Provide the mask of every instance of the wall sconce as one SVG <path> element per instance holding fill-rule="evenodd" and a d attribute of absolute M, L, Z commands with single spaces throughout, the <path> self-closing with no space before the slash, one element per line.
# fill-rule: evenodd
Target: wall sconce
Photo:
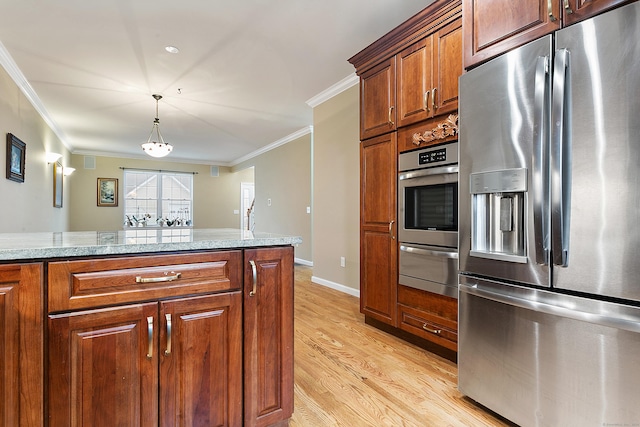
<path fill-rule="evenodd" d="M 64 176 L 68 176 L 72 174 L 75 170 L 75 168 L 71 167 L 63 167 L 63 174 Z"/>
<path fill-rule="evenodd" d="M 53 152 L 47 152 L 46 154 L 46 158 L 47 164 L 55 163 L 56 161 L 62 157 L 62 154 L 57 153 Z"/>

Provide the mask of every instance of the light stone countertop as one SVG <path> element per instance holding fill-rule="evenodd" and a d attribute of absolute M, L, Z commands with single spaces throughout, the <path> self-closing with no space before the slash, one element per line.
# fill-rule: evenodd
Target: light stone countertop
<path fill-rule="evenodd" d="M 110 232 L 46 232 L 24 233 L 0 233 L 0 261 L 9 260 L 39 260 L 53 258 L 63 258 L 84 256 L 165 252 L 196 250 L 242 248 L 302 244 L 302 237 L 263 233 L 253 233 L 249 231 L 237 229 L 203 229 L 165 228 L 135 228 Z"/>

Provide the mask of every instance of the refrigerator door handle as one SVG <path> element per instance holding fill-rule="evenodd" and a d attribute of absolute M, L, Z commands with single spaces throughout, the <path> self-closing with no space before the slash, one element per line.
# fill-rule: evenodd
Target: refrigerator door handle
<path fill-rule="evenodd" d="M 576 307 L 566 307 L 532 299 L 525 299 L 511 293 L 507 289 L 503 292 L 495 291 L 483 288 L 480 284 L 469 284 L 459 283 L 459 293 L 465 293 L 504 304 L 546 314 L 572 319 L 629 331 L 632 332 L 640 333 L 640 323 L 633 319 L 625 318 L 624 316 L 616 317 L 609 315 L 605 312 L 594 312 L 581 310 Z"/>
<path fill-rule="evenodd" d="M 533 160 L 533 207 L 535 254 L 537 264 L 547 265 L 549 263 L 548 226 L 549 222 L 547 214 L 548 210 L 549 190 L 547 168 L 547 136 L 548 132 L 547 119 L 549 88 L 549 56 L 541 56 L 537 58 L 535 75 L 534 114 L 534 128 L 537 132 L 534 139 Z"/>
<path fill-rule="evenodd" d="M 570 111 L 570 55 L 568 49 L 557 49 L 555 53 L 555 60 L 553 74 L 552 125 L 553 125 L 551 144 L 551 214 L 552 248 L 553 264 L 564 267 L 568 266 L 569 246 L 570 191 L 571 185 L 571 177 L 570 170 L 571 160 L 570 137 L 569 133 L 571 116 Z"/>

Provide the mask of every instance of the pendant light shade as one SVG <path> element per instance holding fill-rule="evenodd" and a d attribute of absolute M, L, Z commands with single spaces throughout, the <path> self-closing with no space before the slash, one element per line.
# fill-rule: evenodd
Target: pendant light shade
<path fill-rule="evenodd" d="M 147 142 L 142 145 L 143 151 L 150 156 L 158 158 L 167 156 L 173 149 L 172 145 L 164 141 L 160 132 L 159 127 L 158 102 L 163 96 L 154 93 L 153 97 L 156 101 L 156 116 L 153 123 L 152 129 Z"/>

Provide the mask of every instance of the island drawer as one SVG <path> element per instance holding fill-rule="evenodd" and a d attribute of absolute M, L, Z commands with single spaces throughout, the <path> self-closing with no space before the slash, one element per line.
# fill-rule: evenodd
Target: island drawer
<path fill-rule="evenodd" d="M 52 262 L 48 263 L 48 312 L 58 312 L 189 295 L 219 292 L 241 289 L 243 255 L 240 249 L 226 251 L 186 253 L 171 255 L 151 255 Z"/>

